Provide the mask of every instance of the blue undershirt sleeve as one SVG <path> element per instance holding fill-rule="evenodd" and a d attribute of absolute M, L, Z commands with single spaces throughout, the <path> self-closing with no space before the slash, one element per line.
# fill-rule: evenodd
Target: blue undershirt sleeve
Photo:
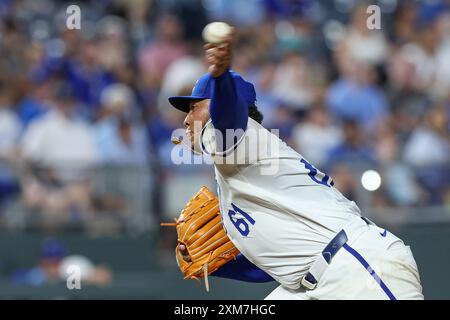
<path fill-rule="evenodd" d="M 227 150 L 235 145 L 240 137 L 239 135 L 227 136 L 226 131 L 228 129 L 236 130 L 240 129 L 244 132 L 247 128 L 248 116 L 248 107 L 243 99 L 238 93 L 234 79 L 229 70 L 216 78 L 212 78 L 210 109 L 210 115 L 214 128 L 219 130 L 222 133 L 223 141 L 222 147 L 218 144 L 218 151 L 223 151 Z"/>
<path fill-rule="evenodd" d="M 210 275 L 213 276 L 243 281 L 250 282 L 268 282 L 275 280 L 265 272 L 253 264 L 249 261 L 240 253 L 235 260 L 230 261 Z"/>

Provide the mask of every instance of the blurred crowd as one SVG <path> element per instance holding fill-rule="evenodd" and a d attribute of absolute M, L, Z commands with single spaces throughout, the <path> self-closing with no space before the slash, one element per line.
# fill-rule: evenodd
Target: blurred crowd
<path fill-rule="evenodd" d="M 28 286 L 39 287 L 48 284 L 55 284 L 60 283 L 66 285 L 72 289 L 76 288 L 81 289 L 81 283 L 89 285 L 100 286 L 106 286 L 112 284 L 113 276 L 111 269 L 105 265 L 96 265 L 86 256 L 78 254 L 69 254 L 68 250 L 62 241 L 48 237 L 41 242 L 35 265 L 28 268 L 18 268 L 9 275 L 9 283 L 15 286 Z M 73 269 L 75 265 L 78 269 Z"/>
<path fill-rule="evenodd" d="M 98 193 L 93 180 L 99 168 L 142 168 L 147 175 L 155 177 L 144 200 L 159 196 L 166 172 L 182 172 L 182 168 L 171 163 L 171 132 L 181 126 L 185 115 L 168 105 L 167 96 L 189 93 L 198 77 L 207 70 L 202 49 L 201 30 L 211 20 L 227 21 L 238 28 L 233 68 L 254 84 L 257 92 L 257 105 L 264 115 L 263 126 L 278 129 L 281 137 L 320 169 L 332 176 L 338 188 L 349 198 L 356 199 L 361 188 L 361 173 L 372 168 L 381 173 L 382 186 L 371 195 L 370 207 L 388 207 L 450 205 L 450 62 L 450 1 L 359 1 L 341 0 L 323 1 L 301 0 L 131 0 L 76 1 L 81 9 L 81 30 L 69 30 L 66 25 L 68 3 L 49 0 L 0 0 L 0 214 L 12 199 L 19 199 L 25 211 L 63 220 L 89 220 L 95 212 L 130 212 L 127 202 L 116 194 Z M 381 30 L 367 28 L 368 4 L 378 4 L 381 10 Z M 156 200 L 149 212 L 164 211 Z"/>

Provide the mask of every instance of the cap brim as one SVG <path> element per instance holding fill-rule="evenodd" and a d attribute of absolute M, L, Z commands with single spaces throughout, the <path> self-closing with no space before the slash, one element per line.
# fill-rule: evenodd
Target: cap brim
<path fill-rule="evenodd" d="M 206 97 L 188 96 L 175 96 L 167 98 L 169 99 L 170 104 L 179 110 L 188 113 L 189 111 L 189 106 L 191 102 L 199 101 L 205 99 L 206 99 Z"/>

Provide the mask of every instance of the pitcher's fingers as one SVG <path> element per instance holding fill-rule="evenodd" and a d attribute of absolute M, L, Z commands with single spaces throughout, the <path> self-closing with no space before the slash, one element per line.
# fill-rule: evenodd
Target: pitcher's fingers
<path fill-rule="evenodd" d="M 183 258 L 186 262 L 190 262 L 191 260 L 191 259 L 187 251 L 187 247 L 186 249 L 185 245 L 180 245 L 178 249 Z"/>
<path fill-rule="evenodd" d="M 206 43 L 203 47 L 205 51 L 207 50 L 215 47 L 216 46 L 210 43 Z"/>

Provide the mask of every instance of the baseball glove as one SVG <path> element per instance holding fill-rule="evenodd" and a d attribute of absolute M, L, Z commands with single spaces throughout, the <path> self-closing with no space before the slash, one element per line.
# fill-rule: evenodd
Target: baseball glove
<path fill-rule="evenodd" d="M 229 239 L 223 227 L 218 203 L 218 199 L 207 187 L 202 186 L 200 190 L 188 201 L 175 223 L 162 223 L 163 226 L 175 226 L 178 237 L 178 244 L 175 251 L 178 264 L 186 279 L 197 279 L 204 278 L 206 289 L 209 292 L 208 276 L 229 261 L 233 259 L 239 254 L 238 250 Z M 190 262 L 185 261 L 179 251 L 179 245 L 184 245 L 191 259 Z"/>

